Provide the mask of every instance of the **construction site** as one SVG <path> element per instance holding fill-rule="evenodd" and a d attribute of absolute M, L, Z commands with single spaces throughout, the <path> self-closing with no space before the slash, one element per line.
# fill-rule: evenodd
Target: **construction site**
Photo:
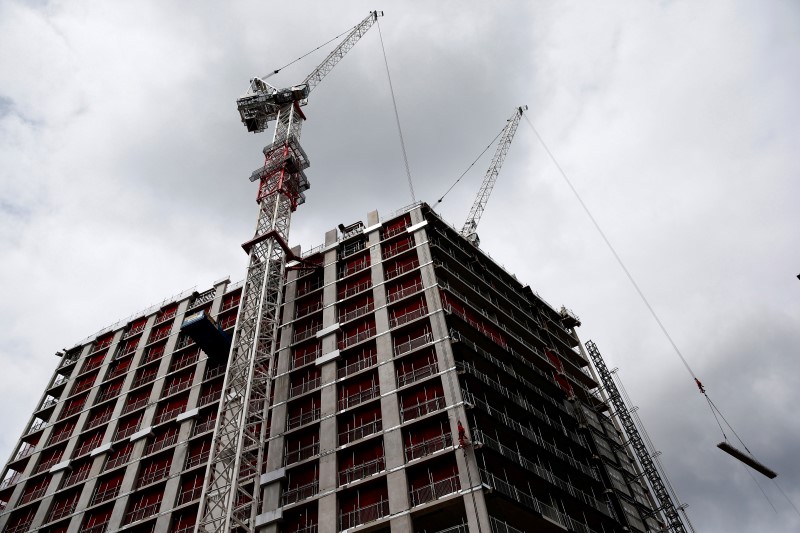
<path fill-rule="evenodd" d="M 513 139 L 528 106 L 509 102 L 510 115 L 497 137 L 491 161 L 466 221 L 453 226 L 432 204 L 416 200 L 390 213 L 353 213 L 349 221 L 332 220 L 316 246 L 299 246 L 290 236 L 291 221 L 301 225 L 316 170 L 301 142 L 306 106 L 318 86 L 384 15 L 375 10 L 354 26 L 305 78 L 288 87 L 273 87 L 266 77 L 254 77 L 236 104 L 242 126 L 264 139 L 263 162 L 249 177 L 259 207 L 254 231 L 227 251 L 247 254 L 248 268 L 204 288 L 175 295 L 57 352 L 57 364 L 0 477 L 0 532 L 13 533 L 197 532 L 298 533 L 372 532 L 376 533 L 685 532 L 695 531 L 621 382 L 592 340 L 579 337 L 580 318 L 566 306 L 553 305 L 482 250 L 478 225 L 499 176 L 506 157 L 514 157 Z M 776 474 L 744 454 L 737 458 L 769 477 Z M 719 447 L 735 457 L 739 449 Z"/>

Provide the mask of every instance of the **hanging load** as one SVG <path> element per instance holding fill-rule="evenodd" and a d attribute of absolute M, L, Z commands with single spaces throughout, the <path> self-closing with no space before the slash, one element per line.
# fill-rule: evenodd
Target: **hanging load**
<path fill-rule="evenodd" d="M 746 454 L 730 445 L 728 442 L 723 441 L 717 445 L 718 448 L 747 465 L 770 479 L 774 479 L 777 475 L 775 472 Z"/>
<path fill-rule="evenodd" d="M 206 311 L 200 311 L 187 317 L 184 321 L 181 327 L 181 331 L 185 333 L 194 340 L 197 345 L 211 358 L 218 359 L 222 359 L 226 358 L 230 350 L 231 342 L 231 338 Z"/>

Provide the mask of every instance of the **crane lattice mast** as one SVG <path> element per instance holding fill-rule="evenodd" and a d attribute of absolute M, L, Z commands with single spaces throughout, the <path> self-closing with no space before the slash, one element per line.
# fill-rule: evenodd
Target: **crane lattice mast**
<path fill-rule="evenodd" d="M 671 533 L 685 533 L 694 531 L 687 519 L 685 524 L 678 512 L 684 508 L 675 504 L 669 486 L 662 477 L 654 458 L 654 454 L 650 451 L 620 393 L 595 343 L 588 340 L 585 344 L 588 353 L 601 380 L 605 391 L 623 427 L 631 445 L 635 452 L 645 475 L 660 507 L 655 512 L 662 512 L 667 521 L 667 531 Z"/>
<path fill-rule="evenodd" d="M 485 176 L 475 200 L 460 234 L 465 237 L 475 246 L 479 246 L 480 242 L 477 233 L 477 227 L 490 195 L 499 175 L 499 171 L 505 159 L 523 113 L 527 109 L 526 105 L 517 108 L 501 133 L 501 137 L 489 168 Z"/>
<path fill-rule="evenodd" d="M 247 131 L 263 132 L 271 120 L 276 122 L 272 143 L 264 148 L 265 164 L 251 174 L 251 181 L 259 181 L 258 196 L 259 212 L 254 237 L 242 246 L 250 256 L 246 275 L 216 422 L 195 532 L 254 532 L 261 499 L 259 477 L 263 470 L 271 381 L 278 329 L 286 257 L 291 254 L 287 244 L 292 211 L 304 201 L 304 191 L 310 187 L 303 170 L 309 166 L 309 161 L 299 142 L 304 115 L 299 107 L 306 104 L 309 94 L 378 19 L 384 13 L 373 11 L 352 31 L 300 85 L 279 91 L 258 77 L 252 80 L 247 94 L 236 102 Z"/>

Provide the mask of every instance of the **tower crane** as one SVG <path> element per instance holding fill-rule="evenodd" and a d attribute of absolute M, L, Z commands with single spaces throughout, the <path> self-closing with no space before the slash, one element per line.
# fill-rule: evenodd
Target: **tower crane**
<path fill-rule="evenodd" d="M 259 211 L 254 237 L 242 245 L 249 259 L 214 431 L 195 532 L 254 532 L 261 499 L 259 478 L 265 461 L 263 442 L 266 438 L 271 381 L 278 329 L 284 271 L 287 257 L 296 259 L 287 245 L 291 214 L 302 203 L 309 184 L 303 170 L 309 166 L 309 161 L 299 142 L 304 115 L 300 108 L 307 103 L 309 94 L 384 13 L 374 10 L 353 29 L 343 41 L 298 85 L 279 90 L 260 78 L 252 79 L 246 95 L 236 100 L 240 116 L 248 131 L 257 133 L 265 130 L 269 122 L 276 122 L 272 143 L 264 148 L 265 164 L 250 175 L 251 181 L 259 181 L 257 200 Z"/>
<path fill-rule="evenodd" d="M 480 240 L 477 234 L 477 227 L 489 197 L 498 177 L 500 169 L 505 159 L 523 113 L 529 107 L 519 106 L 509 120 L 501 133 L 501 137 L 491 162 L 466 221 L 461 229 L 460 234 L 465 237 L 475 246 L 479 246 Z"/>

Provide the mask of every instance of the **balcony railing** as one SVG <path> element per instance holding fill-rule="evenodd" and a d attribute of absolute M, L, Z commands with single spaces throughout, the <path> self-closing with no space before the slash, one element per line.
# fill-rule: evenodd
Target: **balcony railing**
<path fill-rule="evenodd" d="M 122 411 L 123 415 L 134 411 L 148 404 L 149 399 L 148 397 L 144 397 L 129 403 L 125 405 Z"/>
<path fill-rule="evenodd" d="M 395 278 L 405 273 L 414 270 L 420 266 L 419 260 L 415 259 L 413 261 L 399 265 L 399 266 L 391 270 L 387 270 L 385 273 L 385 278 L 387 281 Z"/>
<path fill-rule="evenodd" d="M 137 488 L 145 486 L 166 478 L 169 474 L 171 464 L 167 462 L 167 464 L 146 470 L 142 473 L 137 481 Z"/>
<path fill-rule="evenodd" d="M 133 509 L 126 514 L 124 523 L 127 524 L 149 517 L 157 513 L 161 504 L 161 500 L 159 497 L 159 500 L 141 507 Z"/>
<path fill-rule="evenodd" d="M 377 356 L 376 352 L 372 352 L 367 355 L 363 355 L 354 362 L 349 364 L 344 367 L 338 369 L 337 374 L 337 378 L 340 379 L 375 365 L 377 362 Z"/>
<path fill-rule="evenodd" d="M 319 407 L 317 407 L 288 418 L 287 421 L 287 431 L 307 424 L 319 420 L 321 411 Z"/>
<path fill-rule="evenodd" d="M 400 242 L 391 246 L 384 248 L 382 256 L 384 260 L 395 256 L 401 253 L 414 247 L 413 239 L 409 238 L 409 239 Z"/>
<path fill-rule="evenodd" d="M 449 432 L 405 447 L 405 455 L 406 461 L 409 461 L 430 455 L 436 452 L 452 446 L 452 436 Z"/>
<path fill-rule="evenodd" d="M 161 439 L 153 442 L 147 445 L 144 451 L 144 455 L 148 455 L 164 449 L 175 444 L 177 441 L 178 436 L 177 432 L 167 435 Z"/>
<path fill-rule="evenodd" d="M 286 449 L 284 464 L 289 465 L 309 458 L 319 454 L 320 448 L 319 440 L 293 450 Z"/>
<path fill-rule="evenodd" d="M 401 356 L 429 343 L 433 342 L 434 338 L 432 332 L 426 332 L 419 336 L 404 342 L 396 344 L 394 347 L 395 356 Z"/>
<path fill-rule="evenodd" d="M 421 307 L 405 313 L 401 315 L 395 316 L 390 317 L 389 322 L 390 328 L 394 328 L 403 324 L 407 323 L 423 316 L 427 315 L 428 311 L 426 306 Z"/>
<path fill-rule="evenodd" d="M 583 533 L 596 533 L 596 531 L 590 528 L 585 524 L 576 520 L 552 507 L 542 502 L 535 497 L 528 493 L 519 489 L 506 481 L 481 468 L 481 478 L 484 483 L 501 493 L 531 509 L 567 530 Z"/>
<path fill-rule="evenodd" d="M 376 384 L 368 389 L 363 390 L 344 396 L 338 400 L 338 409 L 341 410 L 356 406 L 380 396 L 379 386 Z"/>
<path fill-rule="evenodd" d="M 199 499 L 202 493 L 203 486 L 201 483 L 199 486 L 195 486 L 190 489 L 186 491 L 182 491 L 179 496 L 176 505 L 179 506 Z"/>
<path fill-rule="evenodd" d="M 340 312 L 338 320 L 340 324 L 366 315 L 370 313 L 374 310 L 374 302 L 368 302 L 367 304 L 346 312 Z"/>
<path fill-rule="evenodd" d="M 348 512 L 342 512 L 340 515 L 340 530 L 345 530 L 361 524 L 377 520 L 389 514 L 389 501 L 384 499 L 374 504 L 358 508 Z"/>
<path fill-rule="evenodd" d="M 138 431 L 141 420 L 140 420 L 135 424 L 125 428 L 120 429 L 116 432 L 113 440 L 115 441 L 123 439 L 129 437 Z"/>
<path fill-rule="evenodd" d="M 14 461 L 21 459 L 30 455 L 36 450 L 36 446 L 37 445 L 25 442 L 20 448 L 18 452 L 14 458 Z"/>
<path fill-rule="evenodd" d="M 84 429 L 86 430 L 95 428 L 107 422 L 111 419 L 113 413 L 112 409 L 104 412 L 100 413 L 96 416 L 92 417 L 87 423 Z"/>
<path fill-rule="evenodd" d="M 320 310 L 323 308 L 323 304 L 321 300 L 309 305 L 302 307 L 298 307 L 296 311 L 295 318 L 299 319 L 310 314 Z"/>
<path fill-rule="evenodd" d="M 368 257 L 362 260 L 350 265 L 346 265 L 338 269 L 338 278 L 343 278 L 350 275 L 364 270 L 370 267 L 370 262 Z"/>
<path fill-rule="evenodd" d="M 446 402 L 444 396 L 436 397 L 430 399 L 402 409 L 401 412 L 401 422 L 409 421 L 442 409 L 446 406 Z"/>
<path fill-rule="evenodd" d="M 342 350 L 359 343 L 372 337 L 376 334 L 376 326 L 371 326 L 366 330 L 357 332 L 345 337 L 339 341 L 338 345 L 340 350 Z"/>
<path fill-rule="evenodd" d="M 392 303 L 412 294 L 416 293 L 422 290 L 423 286 L 422 281 L 418 280 L 415 283 L 409 286 L 393 292 L 387 294 L 387 302 Z"/>
<path fill-rule="evenodd" d="M 61 460 L 62 454 L 56 456 L 39 464 L 33 474 L 37 474 L 48 470 L 55 465 Z"/>
<path fill-rule="evenodd" d="M 130 459 L 132 453 L 132 449 L 125 454 L 123 454 L 113 458 L 109 458 L 104 468 L 104 471 L 107 471 L 127 463 Z"/>
<path fill-rule="evenodd" d="M 339 301 L 356 295 L 364 292 L 372 288 L 372 280 L 367 280 L 362 282 L 355 285 L 346 287 L 344 291 L 343 290 L 339 296 Z"/>
<path fill-rule="evenodd" d="M 89 527 L 85 527 L 81 528 L 81 533 L 106 533 L 110 520 L 99 524 L 95 524 Z"/>
<path fill-rule="evenodd" d="M 203 421 L 198 421 L 195 425 L 192 433 L 192 437 L 198 435 L 207 431 L 213 430 L 216 422 L 216 415 Z"/>
<path fill-rule="evenodd" d="M 344 470 L 339 472 L 339 485 L 343 485 L 369 476 L 377 473 L 385 469 L 385 461 L 384 457 L 380 457 L 361 464 L 352 466 Z"/>
<path fill-rule="evenodd" d="M 296 294 L 296 299 L 310 293 L 324 286 L 324 279 L 316 279 L 314 280 L 310 280 L 303 283 L 297 285 Z"/>
<path fill-rule="evenodd" d="M 192 383 L 192 379 L 190 378 L 171 384 L 162 394 L 162 398 L 164 398 L 185 390 L 191 387 Z"/>
<path fill-rule="evenodd" d="M 379 432 L 382 430 L 382 420 L 378 419 L 379 420 L 374 420 L 353 428 L 345 430 L 339 433 L 339 444 L 342 445 L 349 443 Z"/>
<path fill-rule="evenodd" d="M 201 407 L 215 402 L 219 400 L 221 396 L 221 388 L 217 390 L 211 390 L 205 393 L 199 398 L 198 402 L 198 406 Z"/>
<path fill-rule="evenodd" d="M 56 444 L 64 441 L 68 439 L 72 434 L 74 427 L 70 427 L 69 429 L 55 434 L 52 434 L 47 444 L 50 445 Z"/>
<path fill-rule="evenodd" d="M 29 434 L 37 431 L 43 428 L 47 425 L 47 421 L 39 419 L 35 422 L 34 422 L 28 430 L 26 434 Z"/>
<path fill-rule="evenodd" d="M 64 517 L 73 513 L 77 506 L 78 500 L 76 498 L 71 501 L 55 504 L 49 514 L 47 521 L 54 521 Z"/>
<path fill-rule="evenodd" d="M 319 485 L 318 479 L 311 482 L 311 483 L 286 490 L 283 494 L 282 499 L 283 505 L 287 505 L 313 496 L 318 493 Z"/>
<path fill-rule="evenodd" d="M 35 500 L 41 497 L 45 494 L 47 488 L 47 484 L 23 495 L 20 499 L 19 506 Z"/>
<path fill-rule="evenodd" d="M 84 443 L 78 448 L 73 456 L 73 458 L 79 457 L 89 452 L 99 446 L 102 441 L 102 436 L 98 436 L 97 438 L 91 440 Z"/>
<path fill-rule="evenodd" d="M 59 419 L 64 419 L 73 415 L 83 410 L 84 406 L 84 402 L 72 405 L 61 412 Z"/>
<path fill-rule="evenodd" d="M 161 412 L 156 418 L 154 423 L 157 424 L 173 419 L 183 412 L 184 412 L 186 406 L 177 406 L 177 407 Z"/>
<path fill-rule="evenodd" d="M 428 502 L 459 491 L 460 489 L 460 483 L 457 475 L 453 475 L 452 477 L 440 480 L 418 488 L 412 488 L 409 494 L 412 507 Z"/>
<path fill-rule="evenodd" d="M 54 397 L 49 397 L 45 399 L 45 400 L 39 408 L 38 410 L 44 410 L 55 405 L 56 405 L 57 401 Z"/>
<path fill-rule="evenodd" d="M 50 386 L 50 388 L 54 388 L 66 383 L 68 380 L 68 378 L 64 376 L 59 374 L 58 376 Z"/>
<path fill-rule="evenodd" d="M 338 259 L 340 260 L 355 254 L 366 248 L 366 242 L 362 240 L 358 240 L 348 244 L 342 247 L 338 254 Z"/>
<path fill-rule="evenodd" d="M 289 392 L 289 397 L 290 399 L 310 391 L 319 387 L 321 383 L 321 377 L 318 375 L 306 381 L 304 381 L 292 387 Z"/>
<path fill-rule="evenodd" d="M 384 240 L 401 233 L 406 232 L 409 225 L 405 224 L 391 229 L 381 230 L 381 239 Z"/>
<path fill-rule="evenodd" d="M 321 347 L 317 346 L 315 350 L 307 352 L 305 352 L 302 356 L 292 359 L 291 364 L 291 370 L 304 366 L 316 360 L 321 354 Z"/>
<path fill-rule="evenodd" d="M 121 480 L 120 483 L 114 486 L 105 488 L 96 492 L 91 499 L 89 505 L 92 506 L 110 500 L 114 498 L 119 494 L 121 486 Z"/>
<path fill-rule="evenodd" d="M 418 368 L 413 368 L 404 372 L 398 371 L 396 375 L 397 382 L 397 386 L 401 387 L 408 384 L 413 383 L 426 377 L 436 374 L 438 371 L 438 364 L 434 361 Z"/>
<path fill-rule="evenodd" d="M 294 333 L 292 342 L 297 343 L 306 340 L 315 336 L 317 332 L 322 329 L 322 323 L 318 324 L 313 324 L 306 328 L 300 331 Z"/>
<path fill-rule="evenodd" d="M 5 478 L 0 484 L 0 490 L 10 486 L 14 484 L 21 479 L 22 475 L 21 472 L 12 471 L 15 472 L 10 476 Z"/>
<path fill-rule="evenodd" d="M 220 312 L 223 312 L 238 306 L 240 302 L 241 296 L 233 298 L 223 301 L 223 303 Z"/>
<path fill-rule="evenodd" d="M 209 458 L 210 453 L 210 449 L 186 457 L 185 469 L 189 469 L 207 463 Z"/>
<path fill-rule="evenodd" d="M 76 470 L 72 470 L 64 479 L 62 484 L 62 488 L 70 486 L 83 481 L 87 478 L 90 472 L 90 468 L 86 467 L 87 468 L 80 468 Z"/>

